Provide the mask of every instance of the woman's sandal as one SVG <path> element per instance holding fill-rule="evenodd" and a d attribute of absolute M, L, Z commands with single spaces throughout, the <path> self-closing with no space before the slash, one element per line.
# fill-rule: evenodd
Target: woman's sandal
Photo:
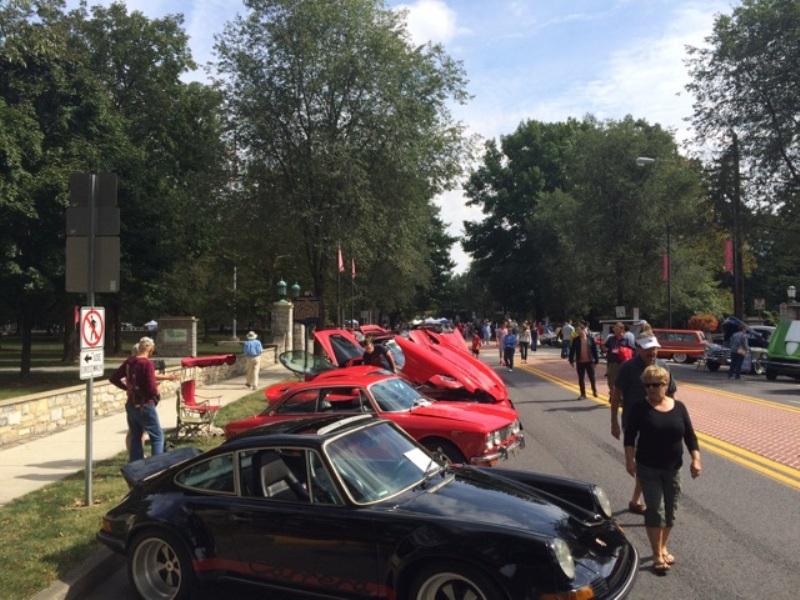
<path fill-rule="evenodd" d="M 666 564 L 670 566 L 674 564 L 675 562 L 675 558 L 672 554 L 668 553 L 666 553 L 663 557 Z"/>
<path fill-rule="evenodd" d="M 661 575 L 666 575 L 670 568 L 670 566 L 667 562 L 661 561 L 655 561 L 653 564 L 653 569 L 654 573 Z"/>

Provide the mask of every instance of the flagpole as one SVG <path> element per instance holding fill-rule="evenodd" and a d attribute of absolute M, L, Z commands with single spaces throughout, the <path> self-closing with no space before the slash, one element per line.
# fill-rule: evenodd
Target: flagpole
<path fill-rule="evenodd" d="M 341 299 L 341 274 L 344 268 L 340 242 L 337 245 L 338 250 L 337 257 L 337 320 L 336 327 L 342 327 L 343 325 Z"/>
<path fill-rule="evenodd" d="M 351 315 L 350 313 L 352 323 L 354 320 L 354 290 L 355 270 L 354 257 L 351 257 Z"/>

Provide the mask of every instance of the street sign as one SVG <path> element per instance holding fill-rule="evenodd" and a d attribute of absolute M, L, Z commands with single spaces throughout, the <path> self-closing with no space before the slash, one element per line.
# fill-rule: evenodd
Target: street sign
<path fill-rule="evenodd" d="M 81 350 L 80 355 L 80 379 L 84 380 L 97 377 L 102 377 L 104 373 L 104 350 L 102 349 Z"/>
<path fill-rule="evenodd" d="M 758 311 L 762 311 L 765 310 L 766 304 L 765 298 L 754 298 L 753 302 L 754 306 L 754 310 Z"/>
<path fill-rule="evenodd" d="M 617 318 L 624 318 L 626 313 L 626 307 L 624 306 L 616 306 L 615 309 L 615 314 Z"/>
<path fill-rule="evenodd" d="M 96 236 L 118 236 L 120 232 L 120 209 L 114 206 L 97 206 L 95 214 L 96 219 L 95 232 Z M 82 206 L 66 208 L 66 232 L 67 236 L 89 236 L 90 221 L 89 208 Z"/>
<path fill-rule="evenodd" d="M 632 318 L 635 322 L 640 320 L 640 316 L 639 309 L 638 307 L 634 307 L 632 310 Z"/>
<path fill-rule="evenodd" d="M 120 241 L 119 237 L 104 236 L 95 238 L 94 273 L 94 291 L 98 293 L 114 293 L 120 290 Z M 67 292 L 88 293 L 89 289 L 88 282 L 89 278 L 87 266 L 88 260 L 89 237 L 69 236 L 66 241 L 66 279 L 65 288 Z"/>
<path fill-rule="evenodd" d="M 82 307 L 80 318 L 81 350 L 103 349 L 104 345 L 105 319 L 104 307 Z"/>
<path fill-rule="evenodd" d="M 118 179 L 117 175 L 113 173 L 98 173 L 95 177 L 95 204 L 98 206 L 116 206 L 117 201 Z M 83 172 L 81 173 L 73 173 L 70 177 L 69 185 L 71 206 L 89 206 L 92 192 L 92 174 Z"/>
<path fill-rule="evenodd" d="M 304 321 L 308 319 L 316 319 L 319 317 L 320 305 L 321 304 L 320 299 L 303 297 L 304 298 L 299 298 L 294 301 L 293 317 L 295 321 Z"/>

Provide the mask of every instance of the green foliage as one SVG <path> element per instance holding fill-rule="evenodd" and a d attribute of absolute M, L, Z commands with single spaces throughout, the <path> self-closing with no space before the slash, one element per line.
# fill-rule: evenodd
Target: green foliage
<path fill-rule="evenodd" d="M 562 317 L 579 314 L 596 317 L 613 314 L 614 305 L 638 306 L 643 314 L 660 319 L 666 314 L 666 290 L 660 279 L 667 227 L 672 229 L 673 302 L 676 315 L 690 314 L 699 302 L 708 307 L 719 302 L 712 264 L 716 258 L 706 239 L 711 228 L 698 166 L 678 156 L 672 134 L 655 125 L 628 117 L 620 121 L 599 122 L 589 117 L 580 122 L 552 123 L 525 122 L 512 134 L 501 139 L 501 149 L 490 141 L 482 165 L 472 174 L 467 190 L 471 203 L 482 207 L 486 217 L 481 223 L 466 223 L 465 249 L 474 255 L 475 275 L 486 282 L 493 296 L 501 301 L 499 309 L 522 315 Z M 644 168 L 636 165 L 636 156 L 655 157 L 655 163 Z"/>
<path fill-rule="evenodd" d="M 260 215 L 266 217 L 280 238 L 257 244 L 270 250 L 255 257 L 241 243 L 240 255 L 247 254 L 258 270 L 276 280 L 273 258 L 286 253 L 314 293 L 333 303 L 337 245 L 342 241 L 346 254 L 357 258 L 359 294 L 385 313 L 410 304 L 415 286 L 428 287 L 432 281 L 429 239 L 433 196 L 451 184 L 464 149 L 461 127 L 452 121 L 446 102 L 465 99 L 463 70 L 437 46 L 410 47 L 401 19 L 376 0 L 333 3 L 321 0 L 254 0 L 245 3 L 249 12 L 230 23 L 218 41 L 218 67 L 229 113 L 229 133 L 242 186 L 232 195 L 233 214 L 248 213 L 251 217 L 236 237 L 252 241 L 262 235 Z"/>
<path fill-rule="evenodd" d="M 796 91 L 800 85 L 800 4 L 794 0 L 744 0 L 730 15 L 718 15 L 707 47 L 691 49 L 690 70 L 693 80 L 687 87 L 695 96 L 693 123 L 701 141 L 710 141 L 718 145 L 732 130 L 738 134 L 745 167 L 749 170 L 751 199 L 771 204 L 779 204 L 800 190 L 800 152 L 797 141 L 800 131 Z"/>

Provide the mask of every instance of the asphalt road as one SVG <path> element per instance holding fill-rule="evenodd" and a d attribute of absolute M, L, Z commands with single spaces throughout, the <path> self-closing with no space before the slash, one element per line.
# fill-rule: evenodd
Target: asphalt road
<path fill-rule="evenodd" d="M 650 571 L 650 553 L 642 518 L 625 511 L 634 480 L 624 470 L 622 444 L 610 436 L 609 408 L 591 401 L 577 401 L 573 392 L 537 378 L 521 369 L 515 369 L 513 373 L 502 372 L 526 430 L 527 447 L 507 463 L 509 467 L 537 470 L 600 483 L 609 494 L 618 520 L 640 552 L 642 565 L 630 599 L 704 600 L 769 598 L 773 600 L 796 598 L 800 587 L 800 495 L 796 490 L 713 454 L 703 453 L 703 474 L 697 481 L 690 478 L 686 464 L 683 470 L 683 497 L 669 548 L 678 560 L 668 575 L 659 577 Z M 740 391 L 775 401 L 791 401 L 794 394 L 782 394 L 779 390 L 789 390 L 796 393 L 800 386 L 788 380 L 773 382 L 748 380 L 729 384 Z M 689 365 L 671 365 L 680 381 L 719 387 L 727 385 L 727 372 L 712 374 Z M 123 569 L 110 575 L 106 583 L 88 596 L 86 600 L 103 600 L 109 598 L 131 598 Z M 242 599 L 285 600 L 279 596 L 238 586 L 234 589 L 215 586 L 204 591 L 208 599 L 235 596 Z"/>

